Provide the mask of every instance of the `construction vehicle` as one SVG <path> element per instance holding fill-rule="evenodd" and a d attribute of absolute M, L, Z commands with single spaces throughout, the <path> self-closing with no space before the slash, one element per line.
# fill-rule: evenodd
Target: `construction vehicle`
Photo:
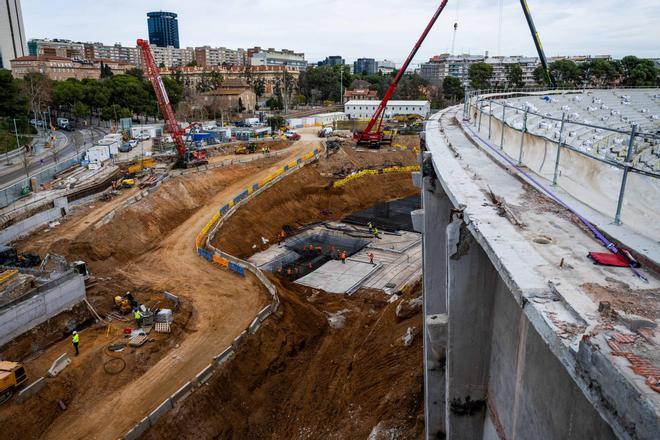
<path fill-rule="evenodd" d="M 24 366 L 20 363 L 8 361 L 0 361 L 0 404 L 5 402 L 15 393 L 18 388 L 27 383 L 28 379 L 27 373 Z"/>
<path fill-rule="evenodd" d="M 123 179 L 121 182 L 121 186 L 124 188 L 130 188 L 134 187 L 136 183 L 135 179 Z"/>
<path fill-rule="evenodd" d="M 256 152 L 257 148 L 257 146 L 255 142 L 250 142 L 246 145 L 242 145 L 235 148 L 235 154 L 252 154 Z"/>
<path fill-rule="evenodd" d="M 122 295 L 118 295 L 114 297 L 114 307 L 119 310 L 123 315 L 132 311 L 135 306 L 136 308 L 138 304 L 133 297 L 130 292 L 126 292 L 126 294 Z"/>
<path fill-rule="evenodd" d="M 167 132 L 171 133 L 175 143 L 177 152 L 177 159 L 176 166 L 180 168 L 194 167 L 208 164 L 207 153 L 204 148 L 196 148 L 195 143 L 187 145 L 184 139 L 187 130 L 191 130 L 196 124 L 191 124 L 185 129 L 180 129 L 173 109 L 168 97 L 166 90 L 149 44 L 146 40 L 138 39 L 136 44 L 141 50 L 144 70 L 152 85 L 160 108 L 165 120 L 165 128 Z"/>
<path fill-rule="evenodd" d="M 353 135 L 359 145 L 367 145 L 374 148 L 379 148 L 382 143 L 391 144 L 393 137 L 386 137 L 382 129 L 382 125 L 387 105 L 400 81 L 430 31 L 449 0 L 442 0 L 440 5 L 404 63 L 389 87 L 366 128 L 364 131 L 358 131 Z"/>

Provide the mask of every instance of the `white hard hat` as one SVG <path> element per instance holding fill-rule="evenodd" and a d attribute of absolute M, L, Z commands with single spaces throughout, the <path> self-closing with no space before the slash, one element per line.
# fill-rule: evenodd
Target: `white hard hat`
<path fill-rule="evenodd" d="M 77 334 L 77 331 L 73 331 L 73 334 Z"/>

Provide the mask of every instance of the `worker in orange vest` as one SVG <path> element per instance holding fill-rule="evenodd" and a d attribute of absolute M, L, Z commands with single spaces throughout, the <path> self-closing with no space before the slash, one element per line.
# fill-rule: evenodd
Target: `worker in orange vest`
<path fill-rule="evenodd" d="M 370 264 L 374 265 L 374 260 L 373 262 L 374 256 L 373 252 L 370 252 L 368 255 L 370 260 Z"/>
<path fill-rule="evenodd" d="M 347 256 L 345 251 L 342 251 L 341 254 L 341 259 L 343 264 L 347 263 L 346 262 L 346 260 Z"/>

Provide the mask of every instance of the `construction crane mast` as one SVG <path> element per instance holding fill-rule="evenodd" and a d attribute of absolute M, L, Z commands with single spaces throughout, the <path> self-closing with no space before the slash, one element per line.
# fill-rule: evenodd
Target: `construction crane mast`
<path fill-rule="evenodd" d="M 387 105 L 393 94 L 400 80 L 407 69 L 446 5 L 449 0 L 442 0 L 440 5 L 404 63 L 398 72 L 395 78 L 387 90 L 380 104 L 371 119 L 367 127 L 364 131 L 355 133 L 355 138 L 359 144 L 366 144 L 374 146 L 378 146 L 382 143 L 387 142 L 391 142 L 391 139 L 384 139 L 382 128 L 382 124 Z"/>
<path fill-rule="evenodd" d="M 208 163 L 207 159 L 206 150 L 202 149 L 188 148 L 185 142 L 184 138 L 186 130 L 192 128 L 193 124 L 185 129 L 180 129 L 173 109 L 169 99 L 158 67 L 153 56 L 149 43 L 145 40 L 137 39 L 137 45 L 141 50 L 145 72 L 151 83 L 159 106 L 165 120 L 165 130 L 171 134 L 175 142 L 177 153 L 177 166 L 184 168 L 202 165 Z"/>
<path fill-rule="evenodd" d="M 531 33 L 535 45 L 543 68 L 547 83 L 553 88 L 557 88 L 556 82 L 550 71 L 543 47 L 542 46 L 539 36 L 532 18 L 531 13 L 527 4 L 526 0 L 520 0 L 521 5 Z"/>

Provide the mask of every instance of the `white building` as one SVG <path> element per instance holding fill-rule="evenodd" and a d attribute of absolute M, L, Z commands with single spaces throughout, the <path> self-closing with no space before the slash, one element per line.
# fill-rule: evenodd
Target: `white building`
<path fill-rule="evenodd" d="M 396 65 L 393 61 L 387 60 L 383 60 L 377 61 L 377 70 L 382 74 L 388 74 L 393 73 L 396 69 Z"/>
<path fill-rule="evenodd" d="M 445 77 L 450 76 L 460 79 L 462 84 L 467 84 L 469 68 L 472 64 L 484 62 L 485 57 L 481 55 L 454 55 L 445 54 L 432 57 L 429 62 L 421 64 L 420 76 L 433 85 L 441 85 Z"/>
<path fill-rule="evenodd" d="M 490 64 L 493 68 L 493 75 L 491 79 L 491 84 L 496 87 L 499 87 L 507 85 L 509 81 L 507 73 L 507 66 L 518 64 L 521 68 L 523 73 L 522 78 L 525 86 L 531 86 L 536 84 L 535 83 L 533 72 L 540 63 L 538 57 L 510 56 L 497 56 L 493 57 L 485 58 L 485 63 Z"/>
<path fill-rule="evenodd" d="M 11 69 L 10 60 L 28 55 L 20 0 L 13 0 L 0 3 L 0 68 Z"/>
<path fill-rule="evenodd" d="M 224 64 L 231 65 L 245 65 L 245 51 L 242 49 L 235 50 L 222 47 L 214 48 L 209 46 L 195 47 L 195 59 L 198 66 L 220 66 Z"/>
<path fill-rule="evenodd" d="M 107 46 L 100 43 L 91 43 L 93 44 L 86 43 L 85 45 L 87 54 L 93 58 L 102 59 L 110 59 L 116 61 L 122 61 L 137 66 L 142 66 L 142 56 L 139 48 L 135 47 L 125 47 L 118 43 L 111 46 Z"/>
<path fill-rule="evenodd" d="M 299 53 L 286 49 L 279 51 L 272 48 L 265 50 L 259 48 L 256 48 L 248 50 L 248 55 L 250 58 L 250 64 L 253 66 L 285 66 L 298 70 L 305 70 L 307 66 L 307 61 L 305 61 L 304 53 Z"/>
<path fill-rule="evenodd" d="M 175 48 L 171 46 L 165 47 L 158 47 L 152 44 L 151 47 L 156 64 L 160 66 L 163 65 L 166 67 L 176 67 L 185 66 L 191 63 L 195 58 L 195 52 L 193 48 Z"/>
<path fill-rule="evenodd" d="M 429 115 L 431 109 L 429 101 L 397 101 L 393 100 L 388 103 L 385 112 L 385 118 L 391 118 L 397 115 L 420 115 L 425 118 Z M 373 100 L 368 101 L 360 100 L 361 101 L 351 100 L 346 103 L 344 112 L 348 115 L 350 119 L 370 119 L 374 114 L 381 101 Z"/>

